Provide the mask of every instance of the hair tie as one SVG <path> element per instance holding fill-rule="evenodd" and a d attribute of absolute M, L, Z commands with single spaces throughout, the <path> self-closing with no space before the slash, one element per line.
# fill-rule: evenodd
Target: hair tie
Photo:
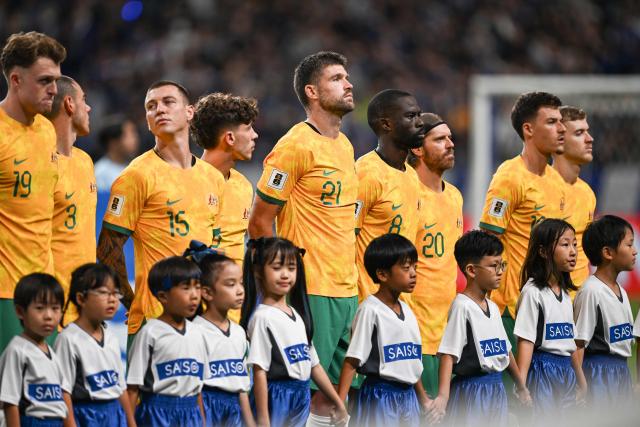
<path fill-rule="evenodd" d="M 191 240 L 190 244 L 188 249 L 186 249 L 183 255 L 186 258 L 191 260 L 197 264 L 201 262 L 203 258 L 209 255 L 220 255 L 220 252 L 217 251 L 203 243 L 197 240 Z"/>

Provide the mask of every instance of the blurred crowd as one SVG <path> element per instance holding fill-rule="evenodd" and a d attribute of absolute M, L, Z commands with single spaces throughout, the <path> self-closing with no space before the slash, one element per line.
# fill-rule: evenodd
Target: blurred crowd
<path fill-rule="evenodd" d="M 554 2 L 542 0 L 455 0 L 443 1 L 343 0 L 284 0 L 262 1 L 200 0 L 130 2 L 89 0 L 4 0 L 0 9 L 0 36 L 3 40 L 13 32 L 32 29 L 42 31 L 60 40 L 68 48 L 68 59 L 62 64 L 63 73 L 71 75 L 87 89 L 94 133 L 78 144 L 96 158 L 102 154 L 96 131 L 115 113 L 132 119 L 140 131 L 142 150 L 152 144 L 144 123 L 143 97 L 147 86 L 156 79 L 172 78 L 186 85 L 195 97 L 213 91 L 226 91 L 258 98 L 261 112 L 256 128 L 260 135 L 256 161 L 260 161 L 286 129 L 305 116 L 292 89 L 293 66 L 304 56 L 318 50 L 335 50 L 347 55 L 358 109 L 346 119 L 344 131 L 354 143 L 357 156 L 371 149 L 376 140 L 366 123 L 366 105 L 371 96 L 383 88 L 395 87 L 414 92 L 425 110 L 438 112 L 448 120 L 457 142 L 458 166 L 464 169 L 469 123 L 468 78 L 475 73 L 574 73 L 621 74 L 640 73 L 640 7 L 636 1 L 561 0 Z M 640 154 L 630 139 L 615 147 L 623 160 L 631 158 L 623 150 L 626 143 L 637 161 Z M 612 154 L 603 153 L 600 159 L 616 160 Z"/>

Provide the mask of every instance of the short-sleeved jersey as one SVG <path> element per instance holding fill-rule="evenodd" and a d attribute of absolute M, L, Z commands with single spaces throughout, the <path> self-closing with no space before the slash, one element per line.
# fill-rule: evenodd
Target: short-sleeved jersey
<path fill-rule="evenodd" d="M 40 418 L 67 418 L 67 407 L 63 400 L 63 379 L 56 355 L 49 346 L 47 354 L 34 343 L 21 336 L 15 336 L 11 341 L 0 358 L 0 401 L 19 407 L 20 414 Z"/>
<path fill-rule="evenodd" d="M 214 239 L 213 246 L 224 251 L 227 256 L 233 259 L 236 263 L 242 267 L 245 249 L 245 236 L 247 231 L 250 211 L 253 198 L 253 188 L 251 182 L 243 175 L 235 169 L 231 169 L 229 177 L 226 181 L 224 190 L 223 201 L 220 208 L 218 226 L 220 233 L 218 237 Z"/>
<path fill-rule="evenodd" d="M 385 162 L 376 151 L 371 151 L 358 159 L 355 164 L 356 171 L 358 178 L 358 205 L 356 221 L 356 228 L 358 232 L 356 240 L 357 250 L 356 264 L 358 269 L 358 292 L 360 302 L 369 295 L 377 292 L 378 285 L 374 284 L 367 272 L 364 265 L 364 252 L 371 241 L 375 238 L 387 233 L 400 234 L 411 241 L 415 241 L 420 203 L 419 195 L 420 183 L 417 174 L 413 168 L 406 163 L 404 171 L 396 169 Z"/>
<path fill-rule="evenodd" d="M 456 295 L 457 266 L 453 252 L 455 243 L 463 233 L 462 195 L 456 187 L 447 182 L 443 182 L 443 191 L 438 193 L 421 184 L 421 204 L 420 219 L 415 244 L 418 251 L 417 277 L 416 286 L 409 300 L 410 305 L 418 321 L 422 338 L 422 348 L 423 354 L 435 355 L 447 322 L 448 311 Z"/>
<path fill-rule="evenodd" d="M 352 327 L 352 334 L 346 357 L 354 358 L 359 361 L 358 372 L 365 375 L 373 375 L 389 380 L 413 385 L 419 381 L 423 370 L 420 332 L 416 318 L 408 305 L 400 300 L 401 313 L 398 314 L 379 300 L 376 296 L 370 295 L 362 302 L 355 315 Z"/>
<path fill-rule="evenodd" d="M 205 339 L 207 358 L 207 363 L 209 367 L 209 374 L 204 380 L 204 385 L 218 388 L 233 393 L 248 392 L 250 388 L 250 380 L 246 365 L 249 347 L 245 331 L 242 327 L 235 323 L 230 321 L 228 330 L 224 331 L 214 324 L 201 316 L 197 316 L 192 322 L 200 326 Z"/>
<path fill-rule="evenodd" d="M 158 319 L 149 319 L 136 335 L 128 354 L 128 361 L 127 384 L 139 386 L 142 391 L 171 396 L 182 397 L 197 395 L 202 389 L 203 381 L 208 369 L 206 349 L 203 335 L 200 327 L 187 320 L 183 330 L 178 330 Z"/>
<path fill-rule="evenodd" d="M 161 305 L 152 295 L 148 288 L 147 275 L 153 264 L 165 257 L 182 254 L 192 240 L 198 240 L 210 245 L 219 231 L 217 227 L 220 199 L 224 186 L 224 177 L 216 168 L 197 158 L 190 169 L 182 169 L 173 167 L 159 157 L 154 151 L 150 150 L 135 159 L 113 183 L 109 202 L 104 218 L 104 227 L 133 237 L 134 243 L 135 269 L 135 296 L 129 312 L 129 333 L 135 333 L 140 327 L 144 319 L 158 317 L 162 311 Z"/>
<path fill-rule="evenodd" d="M 517 315 L 515 320 L 514 335 L 534 343 L 534 349 L 562 356 L 570 356 L 576 349 L 574 334 L 573 304 L 568 293 L 562 290 L 558 297 L 549 286 L 542 289 L 537 288 L 530 279 L 523 288 L 516 307 Z"/>
<path fill-rule="evenodd" d="M 307 338 L 304 321 L 294 308 L 290 307 L 292 311 L 292 316 L 273 306 L 261 304 L 255 311 L 248 327 L 248 332 L 250 343 L 249 357 L 247 361 L 247 365 L 256 365 L 267 372 L 267 380 L 282 380 L 293 379 L 307 381 L 310 377 L 312 368 L 320 362 L 314 346 Z"/>
<path fill-rule="evenodd" d="M 590 186 L 584 181 L 579 178 L 574 184 L 565 183 L 566 187 L 565 192 L 566 203 L 565 212 L 568 217 L 567 221 L 575 228 L 578 247 L 577 248 L 577 260 L 575 269 L 571 274 L 572 280 L 575 285 L 579 287 L 590 276 L 589 263 L 582 246 L 582 237 L 587 226 L 593 221 L 596 204 L 596 197 Z"/>
<path fill-rule="evenodd" d="M 604 283 L 592 274 L 584 283 L 576 295 L 574 302 L 574 316 L 576 328 L 575 340 L 586 341 L 585 354 L 611 354 L 624 357 L 630 357 L 633 338 L 633 317 L 627 294 L 623 287 L 619 286 L 620 298 Z"/>
<path fill-rule="evenodd" d="M 89 155 L 74 146 L 70 157 L 58 154 L 59 172 L 59 178 L 55 188 L 54 197 L 53 231 L 51 245 L 53 255 L 55 275 L 65 290 L 65 297 L 68 296 L 71 274 L 76 268 L 84 264 L 96 261 L 96 217 L 97 189 L 92 161 Z M 70 304 L 65 314 L 63 323 L 67 324 L 77 318 L 77 312 L 74 305 Z"/>
<path fill-rule="evenodd" d="M 569 214 L 565 214 L 564 181 L 557 171 L 547 165 L 542 176 L 530 172 L 526 167 L 522 157 L 518 156 L 502 163 L 492 178 L 487 194 L 479 227 L 498 233 L 504 246 L 503 258 L 507 266 L 500 288 L 491 292 L 491 298 L 498 306 L 501 312 L 507 307 L 511 316 L 515 319 L 515 307 L 519 294 L 521 269 L 525 259 L 532 227 L 544 218 L 556 218 L 567 219 Z"/>
<path fill-rule="evenodd" d="M 31 126 L 26 126 L 8 116 L 4 110 L 0 107 L 0 298 L 12 299 L 16 283 L 22 276 L 35 272 L 53 273 L 53 258 L 51 250 L 52 220 L 54 205 L 53 198 L 54 190 L 58 177 L 58 163 L 56 149 L 56 134 L 53 125 L 44 116 L 36 115 Z"/>
<path fill-rule="evenodd" d="M 498 305 L 487 299 L 487 313 L 476 303 L 464 294 L 458 294 L 452 303 L 446 327 L 438 350 L 438 354 L 449 354 L 455 358 L 453 370 L 453 374 L 465 376 L 505 371 L 509 364 L 509 354 L 511 346 L 502 323 L 501 316 Z"/>
<path fill-rule="evenodd" d="M 276 219 L 276 229 L 278 236 L 291 240 L 296 245 L 306 249 L 304 264 L 307 277 L 312 277 L 307 286 L 308 294 L 330 297 L 351 297 L 357 295 L 357 271 L 355 265 L 355 215 L 358 184 L 354 166 L 353 146 L 342 132 L 334 139 L 323 136 L 307 123 L 303 122 L 297 124 L 282 137 L 264 161 L 264 171 L 257 185 L 256 194 L 267 202 L 283 206 Z"/>
<path fill-rule="evenodd" d="M 638 338 L 640 338 L 640 310 L 637 315 L 636 319 L 634 323 L 633 330 L 633 335 Z"/>
<path fill-rule="evenodd" d="M 63 389 L 70 391 L 73 401 L 100 400 L 110 400 L 119 398 L 126 389 L 124 370 L 119 343 L 117 338 L 105 324 L 103 328 L 103 338 L 101 342 L 97 340 L 82 329 L 75 323 L 71 323 L 57 336 L 54 347 L 63 374 Z"/>

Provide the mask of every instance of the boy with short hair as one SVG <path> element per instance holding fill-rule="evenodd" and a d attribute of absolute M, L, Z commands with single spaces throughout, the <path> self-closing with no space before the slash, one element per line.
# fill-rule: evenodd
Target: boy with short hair
<path fill-rule="evenodd" d="M 620 272 L 633 270 L 637 253 L 634 244 L 634 235 L 632 227 L 625 219 L 611 215 L 606 215 L 587 226 L 583 236 L 583 248 L 591 264 L 597 267 L 596 272 L 587 279 L 578 293 L 574 302 L 574 313 L 576 328 L 575 338 L 577 347 L 573 362 L 577 377 L 579 398 L 586 397 L 591 404 L 596 403 L 608 409 L 620 405 L 623 395 L 629 396 L 631 392 L 631 378 L 626 359 L 631 356 L 631 346 L 633 339 L 633 317 L 628 297 L 623 287 L 616 282 Z"/>
<path fill-rule="evenodd" d="M 507 369 L 516 386 L 518 399 L 525 404 L 530 404 L 531 400 L 523 378 L 520 374 L 503 324 L 498 306 L 486 297 L 489 292 L 498 288 L 505 268 L 502 258 L 503 246 L 498 237 L 475 229 L 463 235 L 455 244 L 454 253 L 458 265 L 468 281 L 464 292 L 457 295 L 450 309 L 448 321 L 438 352 L 440 358 L 439 377 L 439 390 L 430 412 L 430 420 L 435 423 L 444 417 L 446 408 L 450 426 L 469 426 L 491 422 L 494 426 L 506 426 L 508 422 L 507 396 L 502 380 L 501 372 Z M 452 372 L 456 376 L 451 380 Z"/>
<path fill-rule="evenodd" d="M 69 402 L 64 401 L 62 386 L 63 378 L 57 358 L 51 347 L 46 343 L 45 338 L 51 335 L 56 329 L 62 316 L 62 307 L 64 300 L 64 292 L 61 286 L 53 276 L 43 273 L 32 273 L 19 280 L 16 286 L 13 299 L 17 316 L 24 329 L 22 333 L 12 339 L 0 359 L 0 404 L 3 404 L 7 427 L 37 425 L 62 426 L 69 413 Z"/>

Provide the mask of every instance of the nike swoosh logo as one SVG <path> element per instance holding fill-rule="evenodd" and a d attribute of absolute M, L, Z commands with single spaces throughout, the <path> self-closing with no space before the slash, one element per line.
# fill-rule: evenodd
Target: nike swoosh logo
<path fill-rule="evenodd" d="M 437 224 L 437 223 L 437 222 L 430 225 L 424 225 L 424 229 L 427 230 L 431 228 Z"/>
<path fill-rule="evenodd" d="M 403 205 L 401 204 L 397 205 L 393 204 L 392 206 L 392 210 L 394 210 L 394 211 L 398 209 Z"/>
<path fill-rule="evenodd" d="M 533 209 L 537 211 L 545 207 L 545 205 L 536 205 L 533 207 L 535 208 Z"/>
<path fill-rule="evenodd" d="M 21 164 L 27 160 L 29 158 L 25 158 L 21 160 L 18 160 L 14 158 L 14 162 L 13 160 L 14 165 L 16 165 L 16 166 Z"/>
<path fill-rule="evenodd" d="M 323 172 L 323 176 L 328 176 L 338 171 L 336 170 L 324 170 Z"/>
<path fill-rule="evenodd" d="M 167 203 L 166 201 L 167 206 L 171 206 L 177 203 L 183 199 L 178 199 L 171 201 L 173 200 L 167 199 Z"/>
<path fill-rule="evenodd" d="M 75 193 L 76 192 L 71 192 L 73 193 L 68 194 L 70 193 L 65 193 L 65 199 L 67 200 L 71 198 Z"/>

